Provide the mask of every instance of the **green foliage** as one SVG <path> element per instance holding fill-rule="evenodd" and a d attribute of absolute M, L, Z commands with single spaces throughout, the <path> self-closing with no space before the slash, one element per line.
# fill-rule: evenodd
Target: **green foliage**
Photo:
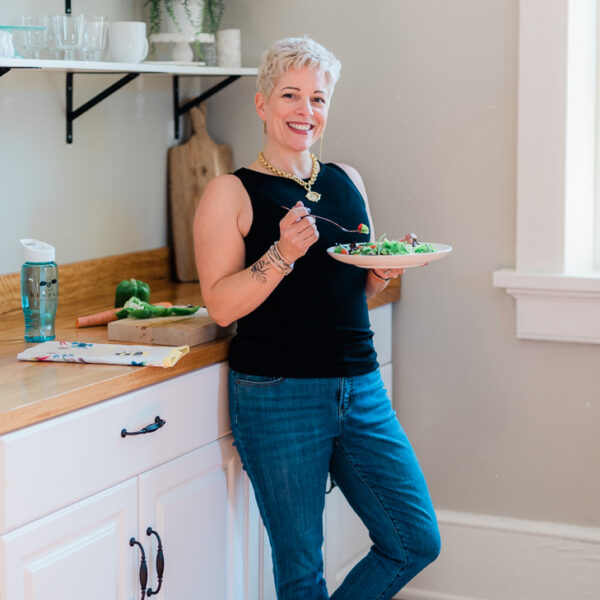
<path fill-rule="evenodd" d="M 181 31 L 181 27 L 176 18 L 174 9 L 174 5 L 179 1 L 183 6 L 184 12 L 188 21 L 194 28 L 196 32 L 216 33 L 220 25 L 225 6 L 224 0 L 145 0 L 144 6 L 149 6 L 150 10 L 149 17 L 151 34 L 160 32 L 161 23 L 161 6 L 164 5 L 166 11 L 178 30 Z M 198 22 L 194 22 L 190 7 L 195 2 L 202 4 L 203 8 L 201 18 Z"/>
<path fill-rule="evenodd" d="M 216 33 L 219 28 L 225 7 L 223 0 L 204 0 L 202 24 L 202 31 L 208 33 Z"/>

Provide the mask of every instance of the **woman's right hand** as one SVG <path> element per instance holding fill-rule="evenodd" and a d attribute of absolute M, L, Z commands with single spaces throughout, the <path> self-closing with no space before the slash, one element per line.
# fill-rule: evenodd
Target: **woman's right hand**
<path fill-rule="evenodd" d="M 289 263 L 293 263 L 307 252 L 308 248 L 318 240 L 319 233 L 315 224 L 316 219 L 310 216 L 310 210 L 304 206 L 305 205 L 299 200 L 294 207 L 282 218 L 279 224 L 280 230 L 280 239 L 278 243 L 278 249 L 283 259 Z"/>

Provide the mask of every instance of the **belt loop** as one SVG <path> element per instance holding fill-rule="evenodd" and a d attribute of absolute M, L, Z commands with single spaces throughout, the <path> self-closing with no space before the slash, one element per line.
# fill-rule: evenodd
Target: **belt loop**
<path fill-rule="evenodd" d="M 340 378 L 340 389 L 339 410 L 339 414 L 342 415 L 346 410 L 348 406 L 349 400 L 349 395 L 351 392 L 351 382 L 349 377 Z"/>

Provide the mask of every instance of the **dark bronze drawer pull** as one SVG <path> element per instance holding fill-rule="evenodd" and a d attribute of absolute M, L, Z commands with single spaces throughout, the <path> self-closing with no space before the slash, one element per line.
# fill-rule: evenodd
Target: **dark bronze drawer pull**
<path fill-rule="evenodd" d="M 156 590 L 152 590 L 151 588 L 148 588 L 147 593 L 147 597 L 158 594 L 161 588 L 162 584 L 164 569 L 164 557 L 161 539 L 157 532 L 150 527 L 148 527 L 145 533 L 149 536 L 153 534 L 157 537 L 158 545 L 156 560 L 156 568 L 158 583 Z"/>
<path fill-rule="evenodd" d="M 141 559 L 139 573 L 139 579 L 141 591 L 141 600 L 145 600 L 147 583 L 148 572 L 147 568 L 145 552 L 143 547 L 141 543 L 136 540 L 132 537 L 129 542 L 130 546 L 138 545 L 140 549 L 141 555 Z"/>
<path fill-rule="evenodd" d="M 125 437 L 129 435 L 138 435 L 143 434 L 150 433 L 157 430 L 165 425 L 166 421 L 162 419 L 157 415 L 153 423 L 145 427 L 138 431 L 134 432 L 129 432 L 124 428 L 121 432 L 121 437 Z"/>

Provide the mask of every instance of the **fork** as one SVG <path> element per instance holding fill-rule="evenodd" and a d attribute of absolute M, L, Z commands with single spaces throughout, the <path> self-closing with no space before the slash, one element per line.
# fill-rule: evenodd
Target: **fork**
<path fill-rule="evenodd" d="M 311 213 L 305 216 L 313 216 L 314 218 L 323 220 L 328 222 L 336 226 L 340 229 L 345 232 L 352 233 L 369 233 L 367 232 L 363 232 L 360 228 L 352 229 L 348 229 L 344 227 L 338 223 L 330 219 L 317 215 Z M 288 211 L 292 210 L 287 207 L 282 205 L 282 208 Z"/>

